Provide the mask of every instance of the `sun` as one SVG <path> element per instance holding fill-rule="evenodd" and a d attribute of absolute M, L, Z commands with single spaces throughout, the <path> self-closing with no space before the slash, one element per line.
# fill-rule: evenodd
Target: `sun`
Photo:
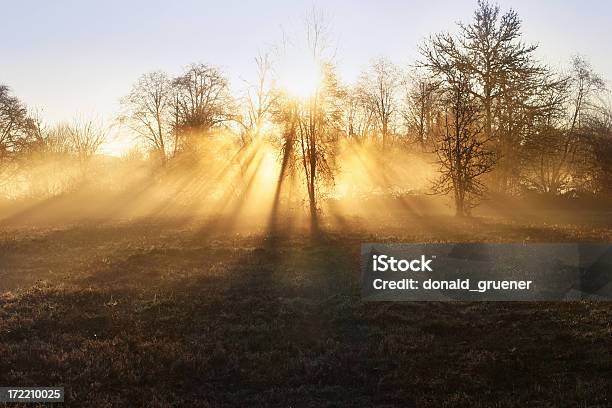
<path fill-rule="evenodd" d="M 279 84 L 282 89 L 287 92 L 290 96 L 302 99 L 306 99 L 311 97 L 317 93 L 321 86 L 322 80 L 322 73 L 321 66 L 314 59 L 304 58 L 289 58 L 282 64 L 279 79 Z"/>
<path fill-rule="evenodd" d="M 120 157 L 124 155 L 136 146 L 135 145 L 132 139 L 125 137 L 121 137 L 117 136 L 107 141 L 101 146 L 100 151 L 103 154 L 109 155 L 111 156 Z"/>

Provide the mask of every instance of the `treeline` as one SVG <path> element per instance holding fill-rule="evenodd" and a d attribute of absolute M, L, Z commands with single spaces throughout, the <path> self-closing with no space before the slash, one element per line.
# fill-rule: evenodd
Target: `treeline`
<path fill-rule="evenodd" d="M 114 125 L 128 130 L 140 140 L 156 174 L 199 166 L 222 167 L 229 162 L 237 162 L 243 176 L 252 172 L 258 150 L 264 143 L 275 150 L 279 163 L 278 192 L 287 180 L 299 180 L 311 215 L 315 220 L 320 200 L 343 169 L 342 157 L 349 151 L 375 161 L 379 187 L 390 189 L 394 182 L 389 166 L 402 150 L 434 159 L 438 169 L 430 190 L 453 196 L 457 215 L 466 215 L 487 192 L 517 195 L 532 192 L 549 195 L 586 195 L 609 196 L 612 192 L 612 110 L 606 101 L 607 93 L 605 82 L 581 56 L 572 59 L 569 72 L 557 72 L 537 61 L 536 47 L 522 41 L 520 17 L 513 10 L 502 12 L 497 5 L 479 1 L 472 22 L 459 24 L 455 32 L 432 35 L 420 45 L 420 59 L 404 70 L 383 57 L 373 61 L 354 84 L 343 84 L 337 76 L 329 43 L 329 27 L 321 16 L 313 14 L 307 22 L 302 65 L 313 67 L 295 88 L 283 78 L 282 61 L 297 52 L 286 43 L 256 58 L 256 79 L 239 96 L 231 92 L 227 76 L 215 65 L 191 64 L 175 77 L 159 71 L 143 74 L 121 101 L 122 112 Z M 0 161 L 4 169 L 4 181 L 12 179 L 6 169 L 53 157 L 71 157 L 74 167 L 71 180 L 82 180 L 93 172 L 91 162 L 108 136 L 108 127 L 89 119 L 47 127 L 2 85 L 0 89 Z M 220 156 L 218 149 L 211 155 L 209 146 L 222 143 L 226 148 Z M 126 160 L 133 160 L 138 154 L 132 152 Z M 53 193 L 61 192 L 62 186 L 53 189 Z"/>

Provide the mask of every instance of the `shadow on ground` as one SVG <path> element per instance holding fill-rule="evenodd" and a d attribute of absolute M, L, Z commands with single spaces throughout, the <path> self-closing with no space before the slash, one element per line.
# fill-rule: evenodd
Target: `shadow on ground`
<path fill-rule="evenodd" d="M 67 406 L 314 406 L 400 406 L 437 407 L 610 406 L 612 399 L 612 311 L 606 303 L 362 303 L 359 294 L 359 247 L 362 242 L 435 240 L 512 241 L 555 241 L 592 239 L 599 231 L 498 223 L 485 219 L 456 224 L 432 217 L 419 226 L 343 231 L 329 228 L 314 238 L 307 233 L 279 228 L 239 233 L 195 227 L 131 223 L 102 226 L 76 226 L 59 230 L 18 230 L 6 232 L 0 248 L 5 285 L 0 301 L 0 384 L 65 386 Z M 27 270 L 29 278 L 14 277 Z"/>

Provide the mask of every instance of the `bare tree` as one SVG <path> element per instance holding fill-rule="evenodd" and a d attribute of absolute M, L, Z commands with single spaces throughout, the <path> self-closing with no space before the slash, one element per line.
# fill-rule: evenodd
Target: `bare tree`
<path fill-rule="evenodd" d="M 233 102 L 229 92 L 228 81 L 219 69 L 205 64 L 191 64 L 186 69 L 183 74 L 175 78 L 172 83 L 175 90 L 174 105 L 178 132 L 207 132 L 213 127 L 233 118 Z"/>
<path fill-rule="evenodd" d="M 420 146 L 422 151 L 425 151 L 428 144 L 432 143 L 435 133 L 436 121 L 438 112 L 436 111 L 437 95 L 439 84 L 430 79 L 425 76 L 418 75 L 406 85 L 408 86 L 405 99 L 405 108 L 401 110 L 408 129 L 415 137 Z"/>
<path fill-rule="evenodd" d="M 69 124 L 61 123 L 51 126 L 45 125 L 37 114 L 32 121 L 36 123 L 35 127 L 37 136 L 31 145 L 30 153 L 22 164 L 21 169 L 24 175 L 24 179 L 28 181 L 28 190 L 30 194 L 40 197 L 57 195 L 66 192 L 83 178 L 80 163 L 72 145 L 72 138 Z"/>
<path fill-rule="evenodd" d="M 491 140 L 483 130 L 483 111 L 482 102 L 472 89 L 474 81 L 470 68 L 465 63 L 465 55 L 454 37 L 448 34 L 440 34 L 431 38 L 420 50 L 425 60 L 421 65 L 428 68 L 434 80 L 440 81 L 441 98 L 444 109 L 444 122 L 442 135 L 435 145 L 441 174 L 434 186 L 434 192 L 446 194 L 452 192 L 454 196 L 456 214 L 461 217 L 469 213 L 470 209 L 477 204 L 478 200 L 486 191 L 486 187 L 481 180 L 481 176 L 491 171 L 495 163 L 495 154 L 488 149 L 487 145 Z"/>
<path fill-rule="evenodd" d="M 293 169 L 299 171 L 305 181 L 311 225 L 315 231 L 318 225 L 318 209 L 321 187 L 326 183 L 333 183 L 335 168 L 335 156 L 342 113 L 341 106 L 344 94 L 338 82 L 334 67 L 328 54 L 329 26 L 324 16 L 313 11 L 306 21 L 306 49 L 300 50 L 309 66 L 316 66 L 320 71 L 320 80 L 311 91 L 309 95 L 293 95 L 289 92 L 281 92 L 282 97 L 278 99 L 275 111 L 275 120 L 283 127 L 281 150 L 283 156 L 281 166 L 281 178 L 291 174 L 288 170 Z"/>
<path fill-rule="evenodd" d="M 371 104 L 365 102 L 358 86 L 348 88 L 344 100 L 343 121 L 344 131 L 349 138 L 355 139 L 360 142 L 371 136 L 376 127 L 377 121 L 374 110 L 372 108 Z"/>
<path fill-rule="evenodd" d="M 570 101 L 571 116 L 568 133 L 572 133 L 583 125 L 583 119 L 587 118 L 592 111 L 597 108 L 596 104 L 593 98 L 605 90 L 606 86 L 605 81 L 592 68 L 589 61 L 578 55 L 573 57 L 571 64 L 572 68 L 570 76 L 570 82 L 571 102 Z"/>
<path fill-rule="evenodd" d="M 388 144 L 389 129 L 393 119 L 398 110 L 398 94 L 401 83 L 401 76 L 398 68 L 386 58 L 379 58 L 372 63 L 368 70 L 363 73 L 359 80 L 359 92 L 364 101 L 375 114 L 377 120 L 377 124 L 381 132 L 383 153 L 386 149 Z"/>
<path fill-rule="evenodd" d="M 27 138 L 28 130 L 30 123 L 25 105 L 16 97 L 11 95 L 8 87 L 4 85 L 0 85 L 0 163 L 13 155 L 24 142 Z"/>
<path fill-rule="evenodd" d="M 452 192 L 454 196 L 456 215 L 463 216 L 470 213 L 470 209 L 476 205 L 486 189 L 480 178 L 484 174 L 492 170 L 495 160 L 494 153 L 487 149 L 488 139 L 482 135 L 482 124 L 481 109 L 477 100 L 475 100 L 469 89 L 469 79 L 458 73 L 456 82 L 451 83 L 446 90 L 444 97 L 446 106 L 444 132 L 436 145 L 436 152 L 440 166 L 440 176 L 434 185 L 434 191 L 445 194 Z"/>
<path fill-rule="evenodd" d="M 593 184 L 592 192 L 612 197 L 612 106 L 601 106 L 597 113 L 591 116 L 588 124 L 591 135 L 590 141 L 592 153 L 591 164 L 592 162 L 591 172 Z"/>
<path fill-rule="evenodd" d="M 324 78 L 321 90 L 298 113 L 297 128 L 300 156 L 307 186 L 311 219 L 316 222 L 318 205 L 317 200 L 319 184 L 321 180 L 332 181 L 334 176 L 333 159 L 335 155 L 335 151 L 338 132 L 337 125 L 340 121 L 340 102 L 342 95 L 332 66 L 327 63 L 324 67 Z"/>
<path fill-rule="evenodd" d="M 79 118 L 74 120 L 67 128 L 69 141 L 72 150 L 77 156 L 81 170 L 82 175 L 86 177 L 90 162 L 92 158 L 98 151 L 102 144 L 107 140 L 108 134 L 108 130 L 100 120 Z"/>
<path fill-rule="evenodd" d="M 517 13 L 511 9 L 501 15 L 499 6 L 491 4 L 486 1 L 479 0 L 473 22 L 467 25 L 460 24 L 461 29 L 458 42 L 463 50 L 463 62 L 473 76 L 475 81 L 472 91 L 482 104 L 484 112 L 484 133 L 486 138 L 494 141 L 497 154 L 500 160 L 496 186 L 500 191 L 506 191 L 515 161 L 515 152 L 520 148 L 519 141 L 515 137 L 518 124 L 512 121 L 519 122 L 524 119 L 520 114 L 512 115 L 517 110 L 527 108 L 535 108 L 534 103 L 538 100 L 530 97 L 541 85 L 542 79 L 546 77 L 547 72 L 546 68 L 537 64 L 534 56 L 537 46 L 527 45 L 521 41 L 521 21 Z M 506 114 L 501 117 L 502 110 Z"/>
<path fill-rule="evenodd" d="M 165 73 L 157 71 L 142 75 L 134 85 L 130 93 L 121 100 L 125 111 L 121 119 L 156 152 L 162 165 L 165 166 L 171 147 L 174 142 L 172 125 L 173 101 L 173 94 L 170 81 Z"/>
<path fill-rule="evenodd" d="M 278 93 L 274 91 L 274 84 L 272 74 L 272 60 L 269 53 L 261 53 L 255 59 L 257 71 L 257 78 L 255 83 L 249 84 L 246 94 L 243 99 L 243 116 L 238 120 L 243 130 L 243 143 L 247 143 L 260 137 L 263 125 L 270 114 L 273 106 L 278 97 Z"/>
<path fill-rule="evenodd" d="M 45 135 L 45 149 L 47 153 L 57 155 L 69 155 L 72 151 L 72 132 L 70 124 L 64 123 L 59 123 L 49 128 Z"/>
<path fill-rule="evenodd" d="M 605 88 L 605 82 L 592 69 L 586 60 L 576 56 L 572 61 L 572 68 L 569 76 L 557 86 L 548 88 L 550 104 L 556 108 L 548 110 L 535 129 L 526 139 L 523 145 L 526 170 L 523 177 L 527 187 L 547 194 L 554 195 L 575 190 L 578 184 L 583 184 L 590 171 L 590 164 L 594 159 L 594 155 L 591 136 L 592 130 L 585 126 L 593 122 L 589 120 L 597 113 L 597 97 Z"/>

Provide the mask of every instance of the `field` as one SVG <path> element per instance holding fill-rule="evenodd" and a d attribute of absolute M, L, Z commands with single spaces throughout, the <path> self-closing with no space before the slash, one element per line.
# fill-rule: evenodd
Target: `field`
<path fill-rule="evenodd" d="M 322 232 L 315 237 L 298 228 L 223 227 L 223 222 L 204 218 L 188 221 L 151 219 L 44 226 L 10 225 L 0 229 L 0 385 L 65 386 L 67 406 L 108 407 L 256 406 L 309 407 L 333 406 L 476 407 L 612 407 L 612 309 L 609 303 L 363 303 L 359 293 L 359 254 L 361 242 L 408 242 L 441 241 L 517 242 L 612 241 L 611 214 L 598 211 L 575 222 L 553 223 L 542 217 L 510 220 L 490 217 L 461 220 L 448 216 L 400 217 L 365 223 L 360 218 L 323 219 Z M 551 214 L 550 219 L 565 219 L 558 214 Z"/>

